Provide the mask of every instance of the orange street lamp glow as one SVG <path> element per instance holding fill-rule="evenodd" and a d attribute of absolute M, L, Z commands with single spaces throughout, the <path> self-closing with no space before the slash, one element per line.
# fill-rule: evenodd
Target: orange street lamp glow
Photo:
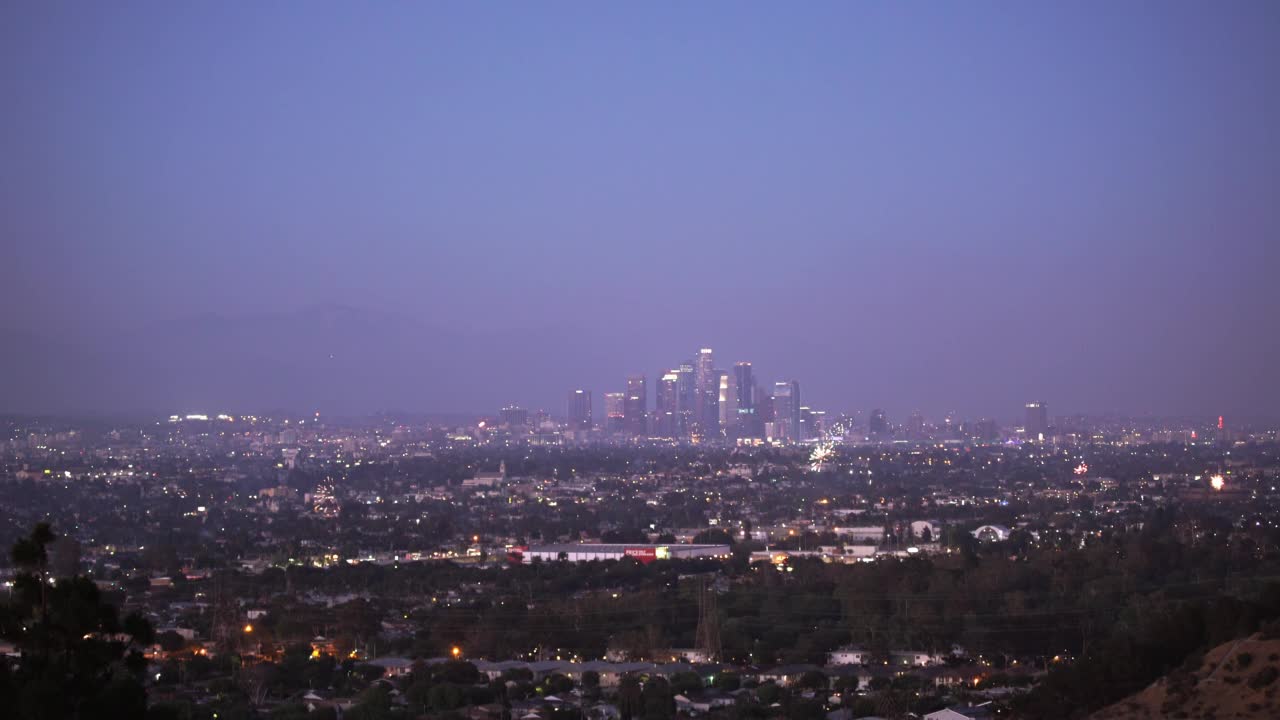
<path fill-rule="evenodd" d="M 461 648 L 457 646 L 453 646 L 451 649 L 451 654 L 455 659 L 460 657 L 461 653 Z"/>
<path fill-rule="evenodd" d="M 251 624 L 246 624 L 243 629 L 243 632 L 247 634 L 251 633 L 255 630 Z"/>

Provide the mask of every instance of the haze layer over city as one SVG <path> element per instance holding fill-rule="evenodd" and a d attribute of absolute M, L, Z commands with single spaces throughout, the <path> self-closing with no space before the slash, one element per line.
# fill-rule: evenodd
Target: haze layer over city
<path fill-rule="evenodd" d="M 1273 2 L 885 3 L 161 3 L 7 3 L 0 16 L 0 545 L 0 716 L 27 719 L 253 720 L 1102 719 L 1280 717 L 1280 114 L 1280 6 Z"/>

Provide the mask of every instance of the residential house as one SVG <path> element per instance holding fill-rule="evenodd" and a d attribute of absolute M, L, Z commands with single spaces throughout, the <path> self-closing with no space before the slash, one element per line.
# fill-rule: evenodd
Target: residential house
<path fill-rule="evenodd" d="M 708 714 L 715 708 L 731 707 L 736 703 L 733 695 L 713 690 L 705 690 L 686 694 L 677 694 L 674 698 L 678 712 L 692 714 Z"/>
<path fill-rule="evenodd" d="M 759 673 L 758 677 L 761 683 L 772 682 L 781 687 L 788 687 L 800 681 L 804 674 L 810 672 L 817 672 L 822 673 L 823 669 L 815 665 L 807 664 L 796 664 L 779 666 Z"/>
<path fill-rule="evenodd" d="M 986 703 L 976 706 L 958 706 L 944 709 L 924 715 L 923 720 L 990 720 L 993 716 L 990 706 Z"/>
<path fill-rule="evenodd" d="M 851 647 L 843 647 L 828 653 L 827 660 L 827 665 L 864 665 L 869 664 L 871 657 L 870 652 L 861 648 Z"/>

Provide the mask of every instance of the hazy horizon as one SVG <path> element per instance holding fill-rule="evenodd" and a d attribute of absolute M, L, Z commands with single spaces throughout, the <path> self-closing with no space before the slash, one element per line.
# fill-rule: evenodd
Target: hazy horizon
<path fill-rule="evenodd" d="M 98 386 L 9 385 L 3 412 L 20 415 L 134 416 L 193 412 L 246 414 L 270 412 L 312 413 L 351 418 L 382 413 L 433 416 L 494 416 L 501 405 L 513 404 L 562 416 L 567 393 L 576 387 L 592 390 L 597 417 L 603 417 L 603 393 L 622 389 L 624 375 L 640 373 L 648 377 L 649 408 L 654 407 L 654 383 L 660 368 L 616 369 L 608 367 L 543 365 L 536 374 L 520 375 L 493 355 L 500 353 L 510 335 L 504 331 L 469 333 L 432 328 L 409 316 L 331 304 L 272 314 L 226 315 L 215 312 L 123 330 L 102 329 L 92 344 L 63 343 L 62 347 L 94 353 L 95 366 L 50 367 L 37 353 L 26 358 L 43 367 L 18 374 L 52 381 L 98 382 Z M 1046 401 L 1052 416 L 1081 415 L 1209 419 L 1224 412 L 1235 421 L 1275 420 L 1275 415 L 1227 409 L 1139 409 L 1075 404 L 1071 399 L 1034 395 L 1016 399 L 1007 390 L 994 399 L 968 404 L 940 402 L 964 394 L 936 395 L 932 403 L 906 404 L 868 378 L 866 398 L 878 398 L 877 402 L 823 395 L 801 377 L 802 401 L 834 414 L 884 408 L 894 422 L 903 422 L 909 413 L 919 411 L 933 422 L 954 411 L 961 420 L 991 417 L 1004 422 L 1021 422 L 1024 401 Z M 494 379 L 480 387 L 451 388 L 444 396 L 424 391 L 433 373 L 447 373 L 474 362 Z M 749 360 L 763 386 L 793 376 L 764 365 L 747 350 L 732 355 L 714 346 L 718 367 L 731 368 L 736 361 Z M 545 328 L 535 331 L 519 331 L 518 339 L 557 337 L 577 353 L 596 343 L 584 330 Z M 376 378 L 362 376 L 361 350 L 392 347 L 400 356 Z M 107 386 L 116 390 L 96 405 L 74 405 L 76 399 L 100 397 Z M 437 358 L 434 343 L 453 348 L 458 357 Z M 61 352 L 58 359 L 85 360 L 78 352 Z M 344 330 L 358 337 L 327 338 L 331 331 Z M 626 358 L 630 353 L 612 347 L 607 357 Z M 688 361 L 703 344 L 694 344 L 682 356 Z M 640 352 L 661 357 L 663 348 L 652 347 Z M 359 345 L 372 334 L 383 341 Z M 34 333 L 28 338 L 38 342 L 49 340 Z M 572 383 L 575 378 L 590 378 L 596 382 Z M 437 364 L 414 367 L 418 361 Z M 56 399 L 42 405 L 40 397 Z"/>

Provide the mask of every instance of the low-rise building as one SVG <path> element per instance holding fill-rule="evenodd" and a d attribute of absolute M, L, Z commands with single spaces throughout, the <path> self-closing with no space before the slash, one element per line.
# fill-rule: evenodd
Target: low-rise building
<path fill-rule="evenodd" d="M 731 546 L 718 544 L 672 544 L 668 545 L 646 544 L 582 544 L 569 544 L 532 545 L 520 553 L 524 563 L 557 561 L 580 562 L 603 560 L 619 560 L 625 557 L 631 557 L 643 563 L 659 560 L 681 558 L 728 558 L 731 554 Z"/>

